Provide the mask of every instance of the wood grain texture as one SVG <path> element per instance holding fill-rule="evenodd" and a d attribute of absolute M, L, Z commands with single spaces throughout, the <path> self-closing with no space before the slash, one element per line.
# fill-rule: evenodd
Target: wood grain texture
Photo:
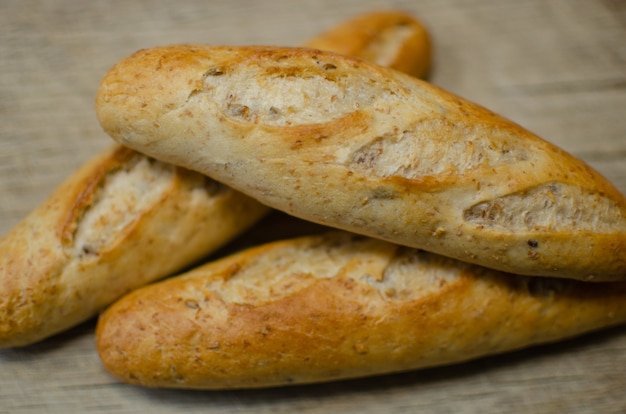
<path fill-rule="evenodd" d="M 345 19 L 366 11 L 394 7 L 412 12 L 426 23 L 433 35 L 435 63 L 430 81 L 506 116 L 590 163 L 626 193 L 626 3 L 619 0 L 524 0 L 439 0 L 404 1 L 364 0 L 297 2 L 283 0 L 256 2 L 251 0 L 170 2 L 161 0 L 99 2 L 6 0 L 0 4 L 0 232 L 4 234 L 52 191 L 70 172 L 111 143 L 98 126 L 92 106 L 99 79 L 114 62 L 140 48 L 183 42 L 295 45 Z M 103 371 L 94 349 L 93 320 L 65 334 L 28 348 L 0 351 L 0 413 L 140 413 L 287 413 L 296 412 L 379 413 L 429 412 L 440 413 L 593 413 L 621 413 L 626 411 L 626 377 L 622 374 L 626 359 L 626 333 L 622 327 L 564 342 L 448 367 L 370 379 L 284 389 L 238 392 L 198 392 L 147 390 L 118 383 Z M 269 228 L 277 238 L 289 232 L 289 219 L 274 214 L 254 241 L 267 237 Z"/>

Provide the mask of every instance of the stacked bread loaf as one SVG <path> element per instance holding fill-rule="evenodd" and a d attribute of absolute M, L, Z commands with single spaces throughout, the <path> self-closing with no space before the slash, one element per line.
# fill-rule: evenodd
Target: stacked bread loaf
<path fill-rule="evenodd" d="M 35 342 L 90 317 L 113 302 L 99 317 L 96 347 L 106 368 L 119 379 L 144 386 L 213 389 L 262 387 L 328 381 L 442 365 L 566 338 L 626 321 L 626 199 L 612 184 L 583 162 L 495 113 L 419 79 L 430 69 L 430 43 L 425 29 L 411 17 L 397 13 L 376 13 L 348 22 L 299 48 L 178 45 L 142 50 L 116 64 L 101 81 L 96 108 L 103 129 L 121 145 L 85 166 L 0 242 L 4 255 L 0 263 L 0 346 L 17 346 Z M 274 209 L 336 230 L 268 243 L 230 254 L 163 281 L 139 287 L 191 266 Z"/>

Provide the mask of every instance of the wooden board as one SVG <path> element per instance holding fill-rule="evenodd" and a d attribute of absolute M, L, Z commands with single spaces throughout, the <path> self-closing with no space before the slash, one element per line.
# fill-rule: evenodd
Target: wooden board
<path fill-rule="evenodd" d="M 592 164 L 626 193 L 626 2 L 619 0 L 456 0 L 384 1 L 371 0 L 327 1 L 176 1 L 153 0 L 100 2 L 9 0 L 0 3 L 0 234 L 4 234 L 47 196 L 70 172 L 111 143 L 98 125 L 92 104 L 99 80 L 113 63 L 138 49 L 170 43 L 193 42 L 220 44 L 268 44 L 295 45 L 343 20 L 367 11 L 395 8 L 410 11 L 427 23 L 434 38 L 435 65 L 431 81 L 508 117 Z M 101 368 L 93 343 L 94 320 L 66 333 L 24 349 L 0 350 L 0 413 L 292 413 L 394 413 L 417 412 L 448 413 L 626 413 L 626 332 L 620 327 L 552 345 L 534 348 L 454 366 L 346 382 L 259 391 L 208 392 L 150 390 L 118 383 Z"/>

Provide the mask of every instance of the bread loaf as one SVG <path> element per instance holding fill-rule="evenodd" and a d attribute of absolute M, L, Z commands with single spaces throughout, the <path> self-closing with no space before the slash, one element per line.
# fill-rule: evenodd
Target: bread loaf
<path fill-rule="evenodd" d="M 301 218 L 512 273 L 601 281 L 620 280 L 626 278 L 626 201 L 621 192 L 588 165 L 503 117 L 419 79 L 350 57 L 308 49 L 269 47 L 214 47 L 195 45 L 176 45 L 140 51 L 116 64 L 102 80 L 97 97 L 97 113 L 102 126 L 116 141 L 153 157 L 202 172 L 255 198 L 265 204 Z"/>
<path fill-rule="evenodd" d="M 197 261 L 248 227 L 266 212 L 267 208 L 253 200 L 205 176 L 154 160 L 127 149 L 120 147 L 100 155 L 84 165 L 55 190 L 49 198 L 0 240 L 0 346 L 9 347 L 27 345 L 64 330 L 88 319 L 114 300 L 136 287 L 181 270 Z"/>
<path fill-rule="evenodd" d="M 180 276 L 139 289 L 120 299 L 101 315 L 96 332 L 98 353 L 107 370 L 122 381 L 150 387 L 213 389 L 252 388 L 312 383 L 403 371 L 454 363 L 561 339 L 626 321 L 626 282 L 588 283 L 572 280 L 509 275 L 378 240 L 347 233 L 330 233 L 262 245 L 205 265 Z"/>
<path fill-rule="evenodd" d="M 377 12 L 360 15 L 337 26 L 305 43 L 306 47 L 330 51 L 350 56 L 355 56 L 383 66 L 392 68 L 420 78 L 426 78 L 429 73 L 432 63 L 430 35 L 424 26 L 412 16 L 402 12 L 390 11 L 388 12 Z"/>
<path fill-rule="evenodd" d="M 243 231 L 269 211 L 267 207 L 203 175 L 158 161 L 129 149 L 118 147 L 104 151 L 73 174 L 39 207 L 0 240 L 0 348 L 28 345 L 73 326 L 96 315 L 98 311 L 125 293 L 137 287 L 169 275 L 193 264 Z M 427 50 L 411 36 L 399 39 L 390 35 L 376 41 L 377 48 L 373 49 L 357 26 L 351 25 L 329 37 L 322 35 L 314 43 L 331 50 L 344 50 L 344 43 L 354 45 L 350 51 L 365 58 L 379 59 L 379 53 L 388 56 L 401 56 L 408 50 L 418 58 L 410 61 L 398 58 L 389 62 L 400 62 L 402 68 L 415 72 L 413 65 L 424 67 L 420 60 L 430 61 Z M 385 27 L 405 23 L 416 29 L 408 16 L 400 14 L 375 13 L 357 19 L 363 24 L 388 32 Z M 360 39 L 358 44 L 352 43 L 352 35 Z M 397 47 L 402 53 L 389 52 Z"/>

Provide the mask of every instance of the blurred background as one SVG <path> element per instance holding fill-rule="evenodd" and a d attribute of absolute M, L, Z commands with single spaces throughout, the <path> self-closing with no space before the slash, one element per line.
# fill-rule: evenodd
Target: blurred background
<path fill-rule="evenodd" d="M 94 99 L 100 78 L 117 61 L 139 49 L 172 43 L 253 44 L 294 46 L 347 19 L 374 10 L 402 10 L 411 13 L 429 29 L 433 43 L 434 63 L 429 81 L 504 115 L 593 165 L 626 193 L 626 2 L 622 0 L 306 0 L 302 1 L 270 0 L 187 1 L 145 0 L 82 1 L 74 0 L 3 0 L 0 4 L 0 235 L 5 233 L 37 205 L 78 166 L 113 143 L 99 127 L 94 110 Z M 24 350 L 0 351 L 0 413 L 55 412 L 295 412 L 406 412 L 477 413 L 506 411 L 536 413 L 626 412 L 625 381 L 622 370 L 626 361 L 626 335 L 621 328 L 557 345 L 552 345 L 454 367 L 344 383 L 261 392 L 202 393 L 143 390 L 118 384 L 103 371 L 93 348 L 93 323 L 88 323 L 66 335 Z"/>

